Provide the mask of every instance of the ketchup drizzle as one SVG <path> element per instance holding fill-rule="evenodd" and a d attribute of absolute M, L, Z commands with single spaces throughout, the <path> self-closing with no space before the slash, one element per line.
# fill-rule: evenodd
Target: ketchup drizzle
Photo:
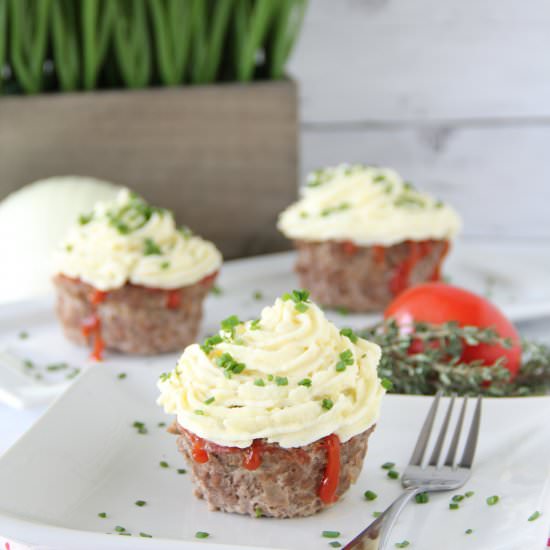
<path fill-rule="evenodd" d="M 248 470 L 252 471 L 257 469 L 261 464 L 261 454 L 263 449 L 263 445 L 261 440 L 254 440 L 251 446 L 246 449 L 245 455 L 243 459 L 243 467 Z"/>
<path fill-rule="evenodd" d="M 319 490 L 319 496 L 322 502 L 326 504 L 330 504 L 336 502 L 338 498 L 336 494 L 338 487 L 340 475 L 340 454 L 341 448 L 340 441 L 337 435 L 331 434 L 323 439 L 327 452 L 327 462 Z"/>
<path fill-rule="evenodd" d="M 174 289 L 168 291 L 166 295 L 166 309 L 176 309 L 180 307 L 181 303 L 181 293 L 179 289 Z"/>

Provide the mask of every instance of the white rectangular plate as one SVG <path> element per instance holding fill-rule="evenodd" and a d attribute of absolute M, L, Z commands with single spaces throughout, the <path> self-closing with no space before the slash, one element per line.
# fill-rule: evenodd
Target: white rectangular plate
<path fill-rule="evenodd" d="M 152 546 L 152 540 L 108 535 L 118 524 L 134 535 L 144 532 L 154 536 L 154 549 L 174 548 L 185 540 L 185 548 L 273 548 L 282 549 L 329 548 L 321 535 L 322 530 L 340 530 L 342 543 L 348 540 L 371 521 L 373 511 L 382 510 L 400 491 L 399 481 L 390 480 L 380 465 L 392 460 L 402 472 L 432 398 L 424 397 L 386 396 L 379 425 L 372 438 L 364 469 L 358 482 L 336 506 L 314 517 L 290 520 L 259 519 L 208 511 L 205 503 L 193 497 L 189 474 L 177 474 L 177 468 L 186 467 L 176 449 L 175 438 L 157 424 L 169 421 L 155 403 L 157 374 L 168 367 L 161 359 L 154 366 L 125 369 L 126 379 L 117 378 L 121 369 L 102 364 L 88 369 L 27 433 L 0 459 L 0 535 L 25 543 L 55 548 L 135 548 L 140 544 Z M 427 505 L 410 504 L 391 539 L 411 541 L 411 549 L 434 550 L 515 550 L 544 548 L 550 511 L 550 397 L 485 400 L 482 427 L 473 477 L 462 491 L 473 490 L 476 495 L 463 501 L 458 511 L 448 510 L 452 494 L 432 495 Z M 135 420 L 145 422 L 149 433 L 140 435 L 132 425 Z M 379 494 L 378 500 L 367 502 L 362 496 L 367 488 Z M 200 530 L 212 534 L 207 541 L 197 541 L 193 535 Z M 496 506 L 487 506 L 486 498 L 497 493 L 501 500 Z M 543 517 L 534 523 L 526 520 L 537 509 Z M 140 508 L 133 503 L 142 499 L 148 503 Z M 107 519 L 98 518 L 98 512 L 107 512 Z M 170 468 L 161 468 L 159 462 L 167 461 Z M 464 533 L 469 527 L 475 531 L 471 536 Z"/>

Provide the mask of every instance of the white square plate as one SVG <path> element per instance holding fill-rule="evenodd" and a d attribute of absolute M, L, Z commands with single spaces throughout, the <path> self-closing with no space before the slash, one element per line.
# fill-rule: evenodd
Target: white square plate
<path fill-rule="evenodd" d="M 176 449 L 175 438 L 157 424 L 169 421 L 156 404 L 156 377 L 169 366 L 159 360 L 157 366 L 125 368 L 126 378 L 118 379 L 120 368 L 102 364 L 89 368 L 50 409 L 0 460 L 0 533 L 8 539 L 55 549 L 94 548 L 208 548 L 264 548 L 293 549 L 328 548 L 328 540 L 321 537 L 322 530 L 340 530 L 342 543 L 347 541 L 371 521 L 373 511 L 383 509 L 400 491 L 399 482 L 389 479 L 380 464 L 393 460 L 402 471 L 431 401 L 431 397 L 386 396 L 381 418 L 372 440 L 360 480 L 336 506 L 311 518 L 288 520 L 258 519 L 208 511 L 205 503 L 194 498 L 189 475 L 176 473 L 185 464 Z M 411 541 L 411 550 L 542 550 L 545 546 L 550 505 L 550 398 L 485 399 L 481 433 L 474 472 L 464 490 L 476 491 L 474 496 L 464 500 L 455 512 L 448 507 L 452 494 L 431 495 L 429 504 L 409 504 L 391 539 Z M 135 535 L 131 537 L 108 535 L 118 525 Z M 132 425 L 135 420 L 145 422 L 149 433 L 140 435 Z M 361 497 L 368 488 L 380 496 L 369 503 Z M 199 541 L 193 537 L 197 530 L 210 532 L 210 539 Z M 496 506 L 487 506 L 486 497 L 496 494 L 501 498 Z M 537 509 L 543 516 L 532 523 L 526 520 Z M 153 539 L 138 538 L 141 531 L 153 535 Z M 140 508 L 133 503 L 142 499 L 148 503 Z M 107 519 L 98 518 L 98 512 L 107 512 Z M 161 468 L 159 462 L 167 461 L 170 468 Z M 470 536 L 464 533 L 469 527 L 475 531 Z"/>

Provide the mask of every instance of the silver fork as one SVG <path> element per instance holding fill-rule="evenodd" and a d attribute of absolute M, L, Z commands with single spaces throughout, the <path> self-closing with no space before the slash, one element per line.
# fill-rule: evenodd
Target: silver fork
<path fill-rule="evenodd" d="M 481 416 L 481 395 L 478 399 L 460 462 L 455 462 L 467 404 L 467 397 L 464 397 L 459 417 L 444 462 L 440 465 L 440 459 L 456 398 L 455 394 L 451 399 L 427 466 L 422 466 L 442 393 L 438 393 L 434 399 L 417 440 L 412 456 L 402 478 L 402 484 L 405 490 L 380 516 L 345 546 L 343 550 L 383 550 L 387 548 L 391 531 L 399 515 L 405 506 L 415 495 L 425 492 L 437 492 L 455 490 L 463 486 L 469 478 L 474 457 L 479 433 Z"/>

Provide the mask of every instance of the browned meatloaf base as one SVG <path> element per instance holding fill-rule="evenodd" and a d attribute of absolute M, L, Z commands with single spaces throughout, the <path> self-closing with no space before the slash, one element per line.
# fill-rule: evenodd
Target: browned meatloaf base
<path fill-rule="evenodd" d="M 53 278 L 57 296 L 56 312 L 68 339 L 80 345 L 86 345 L 89 339 L 84 335 L 82 328 L 88 319 L 95 314 L 100 319 L 101 335 L 106 349 L 132 354 L 147 355 L 180 350 L 196 340 L 202 315 L 202 302 L 214 281 L 213 277 L 192 285 L 176 290 L 179 303 L 176 307 L 167 307 L 167 291 L 128 284 L 121 288 L 108 292 L 101 303 L 93 305 L 90 298 L 96 290 L 92 286 L 79 280 L 71 279 L 62 275 L 58 275 Z"/>
<path fill-rule="evenodd" d="M 207 501 L 209 509 L 251 515 L 281 518 L 302 517 L 312 515 L 331 505 L 323 503 L 319 497 L 319 490 L 327 462 L 327 451 L 322 440 L 303 447 L 285 449 L 276 444 L 266 444 L 261 454 L 261 465 L 255 470 L 247 470 L 242 466 L 247 450 L 234 448 L 229 452 L 216 445 L 205 442 L 205 449 L 208 453 L 208 462 L 198 463 L 193 459 L 193 437 L 175 422 L 169 430 L 178 434 L 177 445 L 190 467 L 197 497 Z M 375 426 L 341 444 L 341 465 L 337 496 L 341 497 L 358 478 L 367 449 L 368 439 Z"/>
<path fill-rule="evenodd" d="M 448 250 L 448 242 L 440 240 L 418 242 L 407 241 L 388 247 L 377 246 L 361 247 L 348 242 L 327 241 L 323 242 L 295 241 L 298 256 L 295 268 L 303 288 L 309 290 L 313 299 L 324 306 L 333 307 L 343 307 L 354 312 L 369 312 L 382 311 L 395 296 L 407 288 L 423 282 L 439 279 L 439 268 Z"/>

